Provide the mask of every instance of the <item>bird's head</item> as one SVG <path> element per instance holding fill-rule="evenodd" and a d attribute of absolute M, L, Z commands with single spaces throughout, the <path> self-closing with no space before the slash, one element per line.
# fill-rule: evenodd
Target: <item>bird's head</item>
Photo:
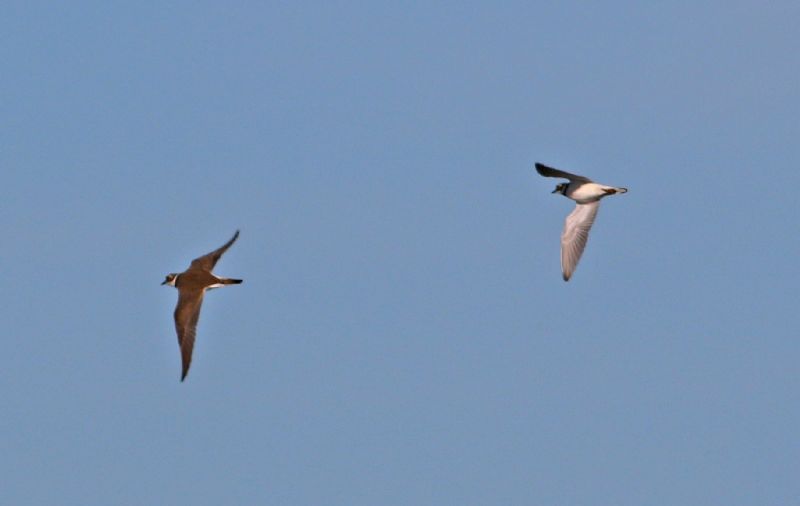
<path fill-rule="evenodd" d="M 178 275 L 175 273 L 171 273 L 167 275 L 166 274 L 165 280 L 160 284 L 162 285 L 166 285 L 173 286 L 174 288 Z"/>
<path fill-rule="evenodd" d="M 550 193 L 556 194 L 554 193 L 559 193 L 563 195 L 566 195 L 566 193 L 569 183 L 561 183 L 556 186 L 556 188 Z"/>

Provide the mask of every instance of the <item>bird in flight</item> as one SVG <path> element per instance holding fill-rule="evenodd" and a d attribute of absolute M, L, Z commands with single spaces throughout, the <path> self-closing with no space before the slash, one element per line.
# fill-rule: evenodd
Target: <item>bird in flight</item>
<path fill-rule="evenodd" d="M 232 238 L 225 244 L 216 250 L 193 260 L 187 270 L 182 273 L 169 273 L 161 284 L 176 287 L 179 293 L 179 297 L 174 313 L 174 319 L 182 360 L 182 370 L 181 381 L 184 381 L 190 366 L 196 333 L 196 329 L 203 299 L 206 290 L 232 284 L 240 284 L 243 280 L 218 277 L 211 272 L 215 265 L 228 248 L 235 242 L 239 235 L 238 229 Z"/>
<path fill-rule="evenodd" d="M 552 193 L 559 193 L 577 202 L 575 209 L 567 216 L 561 238 L 561 261 L 562 273 L 564 281 L 568 281 L 574 272 L 586 245 L 590 230 L 594 222 L 598 209 L 600 199 L 608 195 L 628 192 L 626 188 L 613 187 L 595 183 L 588 178 L 549 167 L 540 163 L 535 163 L 536 169 L 539 174 L 546 177 L 566 178 L 569 182 L 558 184 Z"/>

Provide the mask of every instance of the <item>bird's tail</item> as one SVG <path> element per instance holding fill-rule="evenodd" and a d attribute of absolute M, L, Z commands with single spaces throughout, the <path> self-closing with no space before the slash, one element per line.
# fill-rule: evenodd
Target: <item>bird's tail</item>
<path fill-rule="evenodd" d="M 226 285 L 235 284 L 240 284 L 244 281 L 240 279 L 237 279 L 225 278 L 221 280 L 222 284 Z"/>

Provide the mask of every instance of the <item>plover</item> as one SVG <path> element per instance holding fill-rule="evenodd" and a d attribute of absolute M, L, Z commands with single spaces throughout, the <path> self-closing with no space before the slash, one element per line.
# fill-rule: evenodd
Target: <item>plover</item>
<path fill-rule="evenodd" d="M 212 252 L 193 260 L 187 270 L 182 273 L 169 273 L 161 284 L 176 287 L 180 293 L 174 313 L 175 326 L 182 357 L 182 370 L 181 381 L 183 381 L 188 373 L 191 361 L 197 326 L 204 294 L 206 290 L 232 284 L 240 284 L 243 280 L 218 277 L 211 272 L 217 262 L 229 247 L 235 242 L 239 235 L 238 229 L 234 235 L 226 244 Z"/>
<path fill-rule="evenodd" d="M 558 184 L 552 193 L 559 193 L 577 202 L 576 208 L 567 216 L 561 238 L 561 261 L 562 273 L 564 281 L 568 281 L 575 270 L 583 252 L 598 210 L 600 199 L 608 195 L 627 192 L 627 188 L 622 188 L 598 184 L 585 177 L 573 174 L 546 166 L 540 163 L 535 163 L 537 172 L 543 176 L 565 178 L 570 182 Z"/>

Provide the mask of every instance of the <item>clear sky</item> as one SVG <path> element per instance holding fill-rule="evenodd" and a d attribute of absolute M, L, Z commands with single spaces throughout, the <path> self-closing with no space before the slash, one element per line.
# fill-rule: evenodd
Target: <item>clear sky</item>
<path fill-rule="evenodd" d="M 798 294 L 800 238 L 796 224 L 800 127 L 800 5 L 796 2 L 402 2 L 10 2 L 0 8 L 0 134 L 3 352 L 0 356 L 0 503 L 18 505 L 268 504 L 273 505 L 782 505 L 796 503 L 800 494 Z M 191 373 L 183 384 L 172 315 L 178 293 L 160 281 L 226 241 L 238 227 L 242 236 L 216 267 L 217 274 L 245 279 L 244 284 L 212 291 L 205 299 Z M 603 202 L 583 260 L 569 284 L 561 281 L 558 236 L 573 203 L 551 192 L 558 181 L 535 174 L 536 160 L 631 190 Z"/>

